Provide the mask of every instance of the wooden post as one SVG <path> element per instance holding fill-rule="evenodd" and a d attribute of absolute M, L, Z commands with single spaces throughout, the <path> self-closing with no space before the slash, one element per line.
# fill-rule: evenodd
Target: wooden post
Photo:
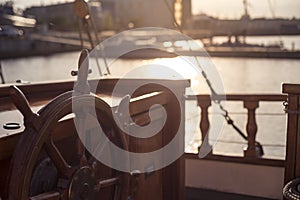
<path fill-rule="evenodd" d="M 210 126 L 208 114 L 208 109 L 211 105 L 211 100 L 209 96 L 205 96 L 200 98 L 199 97 L 197 98 L 198 104 L 201 110 L 199 127 L 201 132 L 201 139 L 202 143 L 198 148 L 198 152 L 199 152 L 202 145 L 208 147 L 210 146 L 208 142 L 209 141 L 207 137 L 207 139 L 205 139 L 206 135 L 208 138 L 208 131 Z M 210 150 L 213 148 L 209 148 Z M 211 151 L 210 154 L 212 153 Z"/>
<path fill-rule="evenodd" d="M 287 135 L 286 159 L 285 166 L 285 184 L 290 181 L 296 178 L 300 178 L 300 116 L 299 118 L 300 112 L 299 113 L 300 105 L 300 85 L 292 84 L 284 84 L 283 87 L 283 91 L 284 93 L 288 93 L 288 106 L 286 110 L 287 114 L 288 114 Z"/>
<path fill-rule="evenodd" d="M 257 126 L 255 114 L 255 110 L 259 107 L 259 105 L 258 101 L 244 101 L 244 109 L 245 107 L 248 111 L 248 118 L 246 127 L 248 138 L 248 146 L 246 150 L 244 152 L 244 156 L 247 157 L 253 157 L 251 158 L 257 157 L 255 141 L 256 140 Z"/>
<path fill-rule="evenodd" d="M 208 133 L 210 125 L 208 113 L 208 109 L 211 105 L 211 100 L 209 96 L 208 98 L 202 99 L 198 99 L 198 105 L 200 108 L 201 109 L 200 120 L 199 129 L 200 127 L 202 144 L 203 145 L 205 141 L 208 144 L 204 144 L 208 146 L 209 146 L 208 142 L 208 138 L 206 141 L 205 138 L 207 135 L 208 137 Z"/>

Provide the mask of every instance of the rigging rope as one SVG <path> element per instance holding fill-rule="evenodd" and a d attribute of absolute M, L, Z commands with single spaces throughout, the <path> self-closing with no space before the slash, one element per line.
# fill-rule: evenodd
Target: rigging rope
<path fill-rule="evenodd" d="M 98 32 L 96 26 L 94 22 L 93 15 L 91 14 L 89 4 L 83 0 L 76 0 L 73 5 L 74 12 L 77 17 L 77 21 L 79 30 L 79 36 L 81 44 L 82 48 L 83 47 L 84 41 L 82 32 L 82 28 L 85 29 L 87 35 L 92 49 L 96 48 L 100 45 L 100 49 L 96 49 L 95 55 L 95 59 L 98 70 L 100 76 L 106 75 L 106 74 L 102 72 L 99 61 L 99 58 L 98 51 L 101 51 L 107 73 L 109 75 L 111 74 L 106 58 L 104 54 L 103 46 L 101 45 L 100 44 L 100 40 L 98 34 Z M 94 36 L 96 40 L 97 46 L 95 46 L 91 33 L 91 30 L 94 34 Z"/>
<path fill-rule="evenodd" d="M 198 56 L 193 56 L 197 64 L 200 69 L 202 77 L 204 78 L 207 85 L 208 85 L 209 89 L 211 92 L 211 99 L 215 104 L 219 106 L 220 110 L 221 110 L 225 113 L 222 114 L 228 125 L 231 125 L 236 132 L 245 140 L 248 141 L 248 138 L 246 134 L 242 132 L 240 128 L 235 125 L 233 120 L 229 115 L 229 114 L 228 110 L 224 108 L 225 107 L 221 104 L 221 100 L 216 98 L 217 97 L 219 96 L 212 85 L 211 81 L 209 80 L 207 75 L 205 71 L 201 65 L 197 57 Z M 170 5 L 168 1 L 169 0 L 164 0 L 165 3 L 168 9 L 172 16 L 175 27 L 176 28 L 183 34 L 184 34 L 182 27 L 178 23 L 176 20 L 175 16 L 171 13 L 173 13 L 173 10 Z M 261 156 L 264 155 L 263 149 L 261 144 L 260 143 L 256 141 L 255 144 Z M 189 51 L 192 52 L 192 49 L 190 45 L 189 41 L 187 41 Z"/>
<path fill-rule="evenodd" d="M 2 69 L 1 60 L 0 63 L 0 73 L 1 83 L 4 84 L 5 82 Z"/>

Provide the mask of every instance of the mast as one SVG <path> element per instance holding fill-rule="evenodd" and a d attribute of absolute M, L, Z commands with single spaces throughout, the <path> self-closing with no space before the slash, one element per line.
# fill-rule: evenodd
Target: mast
<path fill-rule="evenodd" d="M 243 0 L 244 12 L 244 14 L 241 19 L 250 19 L 250 16 L 248 12 L 248 5 L 249 5 L 247 0 Z"/>
<path fill-rule="evenodd" d="M 248 13 L 248 5 L 247 0 L 243 0 L 244 8 L 244 16 L 249 16 Z"/>

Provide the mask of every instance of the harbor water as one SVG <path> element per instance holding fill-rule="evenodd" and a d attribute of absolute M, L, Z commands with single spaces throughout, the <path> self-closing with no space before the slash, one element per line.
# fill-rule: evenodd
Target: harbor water
<path fill-rule="evenodd" d="M 211 60 L 218 72 L 222 80 L 225 92 L 228 94 L 281 94 L 281 87 L 282 83 L 300 83 L 300 60 L 243 58 L 223 58 L 213 57 Z M 74 80 L 75 78 L 70 75 L 71 70 L 76 70 L 79 52 L 72 52 L 53 55 L 45 57 L 39 57 L 23 58 L 1 61 L 3 76 L 6 83 L 12 84 L 19 80 L 32 83 L 37 82 L 67 80 Z M 275 103 L 260 103 L 260 107 L 257 110 L 257 118 L 258 128 L 257 139 L 263 146 L 266 158 L 284 159 L 285 154 L 286 132 L 286 115 L 283 110 L 282 101 Z M 223 128 L 216 142 L 212 141 L 214 153 L 238 156 L 242 156 L 246 142 L 230 127 L 224 123 Z M 186 106 L 186 152 L 196 152 L 201 139 L 199 128 L 199 118 L 200 110 L 198 109 L 195 101 L 187 101 Z M 134 66 L 146 65 L 150 63 L 168 63 L 179 68 L 183 68 L 177 58 L 159 58 L 161 59 L 137 60 L 119 60 L 112 65 L 119 67 L 111 67 L 112 76 L 122 76 Z M 246 111 L 243 107 L 243 102 L 237 102 L 233 103 L 229 102 L 225 105 L 236 124 L 244 131 L 246 126 Z M 100 76 L 92 61 L 91 66 L 93 71 L 89 78 L 96 78 Z M 200 90 L 199 94 L 207 94 L 207 90 Z M 144 76 L 152 72 L 145 72 Z M 212 113 L 218 116 L 219 113 Z M 160 74 L 158 70 L 155 74 Z"/>

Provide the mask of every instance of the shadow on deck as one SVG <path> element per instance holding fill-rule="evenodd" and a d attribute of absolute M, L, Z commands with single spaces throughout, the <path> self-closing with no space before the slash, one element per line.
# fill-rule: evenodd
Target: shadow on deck
<path fill-rule="evenodd" d="M 245 195 L 235 194 L 222 192 L 218 191 L 203 189 L 194 188 L 186 187 L 185 190 L 185 200 L 272 200 L 267 198 L 256 197 Z"/>

